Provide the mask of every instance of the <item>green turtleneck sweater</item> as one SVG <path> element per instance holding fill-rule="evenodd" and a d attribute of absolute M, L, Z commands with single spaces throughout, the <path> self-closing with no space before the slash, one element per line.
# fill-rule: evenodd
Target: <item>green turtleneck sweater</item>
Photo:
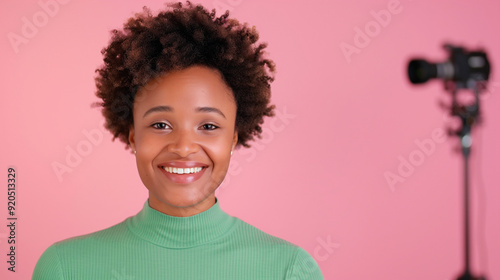
<path fill-rule="evenodd" d="M 166 215 L 151 208 L 147 201 L 139 213 L 110 228 L 87 235 L 71 238 L 54 244 L 45 251 L 36 265 L 32 279 L 37 280 L 81 279 L 152 280 L 157 279 L 196 280 L 200 279 L 227 280 L 241 280 L 250 279 L 254 280 L 279 279 L 310 280 L 323 279 L 322 273 L 311 255 L 298 246 L 268 234 L 223 211 L 217 201 L 210 209 L 190 217 L 177 217 Z"/>

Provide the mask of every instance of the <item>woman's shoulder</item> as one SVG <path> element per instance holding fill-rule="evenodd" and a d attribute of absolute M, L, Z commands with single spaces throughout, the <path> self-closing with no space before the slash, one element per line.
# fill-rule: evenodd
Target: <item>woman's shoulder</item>
<path fill-rule="evenodd" d="M 252 256 L 257 256 L 276 267 L 288 266 L 286 279 L 323 279 L 321 271 L 315 259 L 305 250 L 301 247 L 293 243 L 279 237 L 270 234 L 238 218 L 239 224 L 231 234 L 237 238 L 238 245 L 241 250 L 245 250 L 253 252 Z"/>
<path fill-rule="evenodd" d="M 108 246 L 111 244 L 115 244 L 126 238 L 129 238 L 129 233 L 127 232 L 126 221 L 128 218 L 121 222 L 100 230 L 94 232 L 81 235 L 75 236 L 58 241 L 52 244 L 47 250 L 51 249 L 56 250 L 60 252 L 67 251 L 74 252 L 74 250 L 83 249 L 91 247 L 95 247 Z"/>
<path fill-rule="evenodd" d="M 279 248 L 283 250 L 289 250 L 294 252 L 298 246 L 293 243 L 288 241 L 284 239 L 268 233 L 238 218 L 235 219 L 239 222 L 235 228 L 233 235 L 240 239 L 242 242 L 251 244 L 252 246 L 259 245 L 265 247 L 272 247 Z"/>
<path fill-rule="evenodd" d="M 41 255 L 35 267 L 32 279 L 63 279 L 63 269 L 62 262 L 69 259 L 77 259 L 83 261 L 86 259 L 86 252 L 97 251 L 106 251 L 109 246 L 114 246 L 126 238 L 127 236 L 125 221 L 95 232 L 69 238 L 56 242 L 49 246 Z"/>

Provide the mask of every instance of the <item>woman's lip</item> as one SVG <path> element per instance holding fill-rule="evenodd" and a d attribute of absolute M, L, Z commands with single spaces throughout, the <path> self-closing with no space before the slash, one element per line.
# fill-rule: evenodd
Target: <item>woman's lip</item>
<path fill-rule="evenodd" d="M 167 167 L 186 168 L 201 167 L 206 167 L 209 165 L 200 162 L 188 161 L 169 161 L 171 162 L 166 162 L 158 164 L 160 168 Z"/>
<path fill-rule="evenodd" d="M 201 178 L 204 173 L 206 170 L 206 168 L 202 168 L 199 172 L 195 173 L 181 174 L 170 173 L 165 170 L 163 169 L 165 168 L 160 167 L 161 172 L 166 176 L 166 178 L 172 182 L 179 184 L 189 184 L 194 182 L 200 178 Z"/>

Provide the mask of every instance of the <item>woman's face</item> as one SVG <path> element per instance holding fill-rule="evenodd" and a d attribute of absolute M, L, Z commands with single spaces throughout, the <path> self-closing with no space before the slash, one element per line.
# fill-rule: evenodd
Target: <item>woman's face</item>
<path fill-rule="evenodd" d="M 237 142 L 237 134 L 235 130 L 236 106 L 232 91 L 226 84 L 217 70 L 201 66 L 193 66 L 183 70 L 170 72 L 150 82 L 138 92 L 134 102 L 133 115 L 134 123 L 130 130 L 129 139 L 132 149 L 136 151 L 136 163 L 142 181 L 149 191 L 149 203 L 151 207 L 161 212 L 174 216 L 190 216 L 206 210 L 215 203 L 215 191 L 225 177 L 229 165 L 231 153 Z"/>

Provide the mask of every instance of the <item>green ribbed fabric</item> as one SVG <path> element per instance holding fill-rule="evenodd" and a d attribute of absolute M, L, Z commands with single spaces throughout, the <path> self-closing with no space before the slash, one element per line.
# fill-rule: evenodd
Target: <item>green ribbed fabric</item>
<path fill-rule="evenodd" d="M 210 209 L 190 217 L 177 217 L 166 215 L 151 208 L 147 201 L 139 213 L 114 226 L 98 232 L 61 241 L 50 246 L 41 256 L 35 268 L 32 280 L 84 279 L 141 280 L 169 279 L 186 280 L 210 279 L 219 280 L 244 280 L 248 279 L 271 280 L 320 280 L 324 279 L 318 265 L 309 253 L 294 244 L 270 235 L 224 212 L 217 201 Z"/>

